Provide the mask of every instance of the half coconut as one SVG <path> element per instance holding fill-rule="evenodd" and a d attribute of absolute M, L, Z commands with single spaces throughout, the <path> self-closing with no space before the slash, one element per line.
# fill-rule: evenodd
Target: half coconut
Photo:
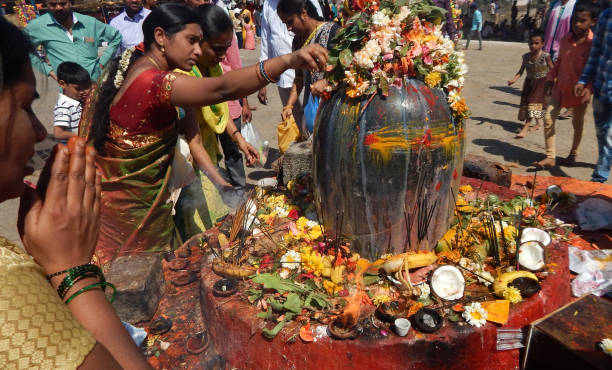
<path fill-rule="evenodd" d="M 526 228 L 522 230 L 521 239 L 521 244 L 526 242 L 533 241 L 541 243 L 542 247 L 547 247 L 551 242 L 551 238 L 549 234 L 545 231 L 541 229 L 537 228 Z"/>
<path fill-rule="evenodd" d="M 431 277 L 431 289 L 433 293 L 441 299 L 450 301 L 459 299 L 463 297 L 465 286 L 465 280 L 460 270 L 454 266 L 444 265 L 434 270 Z"/>
<path fill-rule="evenodd" d="M 541 244 L 536 241 L 528 241 L 521 244 L 518 251 L 519 255 L 518 260 L 520 266 L 528 270 L 533 271 L 538 271 L 545 267 L 545 253 L 544 249 Z"/>

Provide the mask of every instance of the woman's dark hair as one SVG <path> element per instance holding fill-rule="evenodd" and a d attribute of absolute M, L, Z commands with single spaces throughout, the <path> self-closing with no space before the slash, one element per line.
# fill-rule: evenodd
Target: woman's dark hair
<path fill-rule="evenodd" d="M 224 33 L 233 32 L 233 25 L 231 20 L 227 13 L 219 6 L 212 4 L 203 4 L 195 9 L 203 34 L 203 40 L 206 41 L 214 40 Z"/>
<path fill-rule="evenodd" d="M 89 139 L 93 139 L 93 143 L 96 150 L 100 153 L 104 153 L 104 146 L 108 129 L 110 105 L 118 91 L 114 84 L 114 79 L 118 71 L 120 55 L 111 61 L 98 81 L 100 85 L 97 95 L 93 113 Z M 169 37 L 183 30 L 187 24 L 199 24 L 198 18 L 195 12 L 185 5 L 173 3 L 164 3 L 152 10 L 143 23 L 142 27 L 144 39 L 144 47 L 147 51 L 154 42 L 154 29 L 160 26 Z M 138 58 L 144 54 L 137 50 L 132 53 L 130 61 L 130 65 Z"/>
<path fill-rule="evenodd" d="M 277 12 L 288 15 L 294 14 L 297 15 L 301 13 L 304 8 L 308 16 L 319 21 L 324 21 L 323 17 L 318 14 L 317 9 L 312 2 L 318 0 L 279 0 L 277 7 Z"/>
<path fill-rule="evenodd" d="M 194 11 L 185 5 L 174 3 L 164 3 L 156 8 L 147 16 L 142 25 L 144 45 L 147 51 L 154 41 L 154 29 L 158 27 L 162 28 L 168 36 L 172 35 L 183 30 L 187 24 L 195 23 L 199 23 L 198 18 Z"/>
<path fill-rule="evenodd" d="M 34 51 L 31 43 L 26 34 L 2 17 L 0 17 L 0 43 L 0 54 L 2 61 L 2 87 L 8 86 L 22 78 L 22 72 L 24 67 L 30 64 L 29 59 L 29 53 Z"/>
<path fill-rule="evenodd" d="M 62 62 L 57 68 L 56 74 L 58 81 L 63 81 L 68 84 L 74 84 L 82 86 L 91 84 L 91 79 L 89 74 L 83 67 L 76 63 L 72 62 Z"/>

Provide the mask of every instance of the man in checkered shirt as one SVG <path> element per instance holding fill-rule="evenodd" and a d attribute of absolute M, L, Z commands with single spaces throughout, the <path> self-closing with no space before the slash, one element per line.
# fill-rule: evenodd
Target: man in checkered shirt
<path fill-rule="evenodd" d="M 601 13 L 595 30 L 591 49 L 580 79 L 574 88 L 574 95 L 588 99 L 588 90 L 583 87 L 589 83 L 593 83 L 593 110 L 599 153 L 598 161 L 593 173 L 591 181 L 603 183 L 607 181 L 612 163 L 612 8 L 608 8 Z"/>

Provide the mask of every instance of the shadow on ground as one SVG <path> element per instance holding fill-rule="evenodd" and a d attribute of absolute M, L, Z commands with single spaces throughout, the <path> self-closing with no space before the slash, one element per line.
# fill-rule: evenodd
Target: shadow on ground
<path fill-rule="evenodd" d="M 493 101 L 493 104 L 501 105 L 503 106 L 507 106 L 519 109 L 521 105 L 508 102 L 502 101 Z"/>
<path fill-rule="evenodd" d="M 482 123 L 488 122 L 497 125 L 501 127 L 506 131 L 514 134 L 522 128 L 522 124 L 514 121 L 510 121 L 499 119 L 494 119 L 486 117 L 470 117 L 470 119 L 479 125 L 484 124 Z"/>
<path fill-rule="evenodd" d="M 518 96 L 522 95 L 521 94 L 521 89 L 519 88 L 508 86 L 489 86 L 489 88 L 495 90 L 513 95 Z"/>
<path fill-rule="evenodd" d="M 530 167 L 532 163 L 541 157 L 541 153 L 540 153 L 496 139 L 481 139 L 475 139 L 471 142 L 476 145 L 481 146 L 483 151 L 490 154 L 502 156 L 506 162 L 518 162 L 521 166 Z"/>

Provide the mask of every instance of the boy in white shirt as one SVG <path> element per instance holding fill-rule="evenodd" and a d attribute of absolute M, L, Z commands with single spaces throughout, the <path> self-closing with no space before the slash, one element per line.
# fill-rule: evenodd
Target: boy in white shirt
<path fill-rule="evenodd" d="M 54 108 L 54 126 L 53 133 L 57 141 L 65 143 L 70 137 L 78 135 L 78 129 L 82 111 L 82 104 L 85 100 L 90 90 L 91 84 L 91 80 L 88 72 L 78 64 L 73 62 L 62 62 L 57 69 L 57 78 L 62 91 Z"/>

